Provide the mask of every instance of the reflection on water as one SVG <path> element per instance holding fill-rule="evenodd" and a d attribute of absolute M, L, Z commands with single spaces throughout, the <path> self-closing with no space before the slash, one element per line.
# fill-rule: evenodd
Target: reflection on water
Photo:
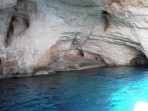
<path fill-rule="evenodd" d="M 135 106 L 135 107 L 134 111 L 148 111 L 148 103 L 146 102 L 137 102 Z"/>
<path fill-rule="evenodd" d="M 148 73 L 147 68 L 121 67 L 109 67 L 111 68 L 91 69 L 93 70 L 78 71 L 58 73 L 53 75 L 45 76 L 32 77 L 28 78 L 15 79 L 1 80 L 0 83 L 0 111 L 139 111 L 137 107 L 141 106 L 141 101 L 145 103 L 148 102 Z M 146 110 L 141 110 L 144 111 Z"/>

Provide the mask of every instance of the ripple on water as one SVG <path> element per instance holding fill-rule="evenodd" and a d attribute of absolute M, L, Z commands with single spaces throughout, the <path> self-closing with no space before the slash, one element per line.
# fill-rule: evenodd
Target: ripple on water
<path fill-rule="evenodd" d="M 104 68 L 96 69 L 81 71 L 76 71 L 59 73 L 54 75 L 44 76 L 33 77 L 17 79 L 9 79 L 0 81 L 0 111 L 134 111 L 135 105 L 140 101 L 148 102 L 148 73 L 147 68 L 133 67 L 113 67 L 109 68 Z"/>

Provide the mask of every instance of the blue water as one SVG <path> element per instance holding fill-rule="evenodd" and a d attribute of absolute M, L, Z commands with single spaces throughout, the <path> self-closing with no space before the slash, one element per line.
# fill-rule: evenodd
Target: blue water
<path fill-rule="evenodd" d="M 109 67 L 111 68 L 91 69 L 93 70 L 78 71 L 58 73 L 53 75 L 24 78 L 14 79 L 0 80 L 0 111 L 134 111 L 136 103 L 143 101 L 144 102 L 148 102 L 148 69 L 140 67 L 135 68 L 133 67 Z"/>

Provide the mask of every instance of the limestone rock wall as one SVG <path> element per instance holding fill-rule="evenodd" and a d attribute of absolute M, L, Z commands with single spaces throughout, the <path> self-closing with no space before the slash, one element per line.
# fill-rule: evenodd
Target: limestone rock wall
<path fill-rule="evenodd" d="M 147 35 L 148 29 L 148 2 L 145 0 L 0 0 L 0 58 L 2 73 L 1 71 L 0 77 L 14 77 L 43 74 L 47 74 L 56 71 L 77 70 L 95 67 L 109 66 L 128 65 L 142 65 L 147 64 L 148 50 L 148 39 Z"/>

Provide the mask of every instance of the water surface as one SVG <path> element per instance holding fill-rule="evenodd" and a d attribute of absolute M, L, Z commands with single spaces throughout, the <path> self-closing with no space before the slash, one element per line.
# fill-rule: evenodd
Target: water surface
<path fill-rule="evenodd" d="M 14 79 L 0 80 L 0 111 L 134 111 L 136 103 L 141 102 L 148 102 L 148 69 L 140 67 L 112 67 L 108 68 L 104 68 L 81 71 L 77 71 L 58 73 L 53 75 L 24 78 Z"/>

